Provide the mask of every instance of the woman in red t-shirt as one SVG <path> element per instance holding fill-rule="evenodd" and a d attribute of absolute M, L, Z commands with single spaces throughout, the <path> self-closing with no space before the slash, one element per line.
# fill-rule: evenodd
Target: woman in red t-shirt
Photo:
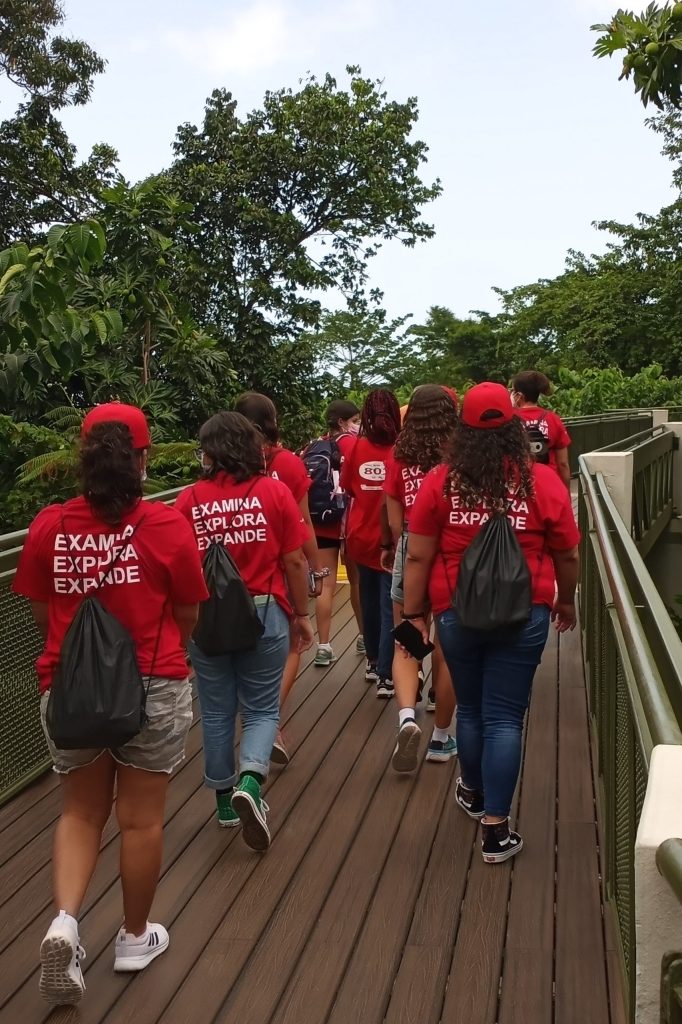
<path fill-rule="evenodd" d="M 423 482 L 411 513 L 405 581 L 404 616 L 428 637 L 424 608 L 428 595 L 445 657 L 458 688 L 457 742 L 462 775 L 456 786 L 456 800 L 466 813 L 482 822 L 482 849 L 485 862 L 497 864 L 521 850 L 522 838 L 510 829 L 508 816 L 520 766 L 523 723 L 533 677 L 545 645 L 551 616 L 560 632 L 575 627 L 574 595 L 578 576 L 578 532 L 567 491 L 553 470 L 532 461 L 527 435 L 519 417 L 515 416 L 508 391 L 500 384 L 485 383 L 471 388 L 464 397 L 461 414 L 445 464 L 433 470 Z M 528 566 L 532 591 L 530 616 L 526 625 L 485 630 L 463 626 L 451 605 L 463 554 L 493 511 L 506 511 Z"/>
<path fill-rule="evenodd" d="M 79 459 L 83 496 L 43 509 L 31 524 L 13 583 L 13 591 L 28 597 L 45 646 L 37 661 L 43 726 L 62 794 L 62 813 L 55 833 L 52 862 L 54 904 L 58 912 L 41 945 L 41 994 L 52 1003 L 78 1003 L 84 991 L 80 962 L 84 955 L 79 943 L 78 915 L 97 862 L 103 829 L 109 818 L 116 792 L 116 814 L 121 833 L 121 876 L 125 922 L 115 942 L 115 971 L 140 971 L 168 947 L 169 936 L 163 925 L 147 923 L 161 864 L 165 799 L 170 772 L 183 759 L 185 742 L 192 719 L 192 701 L 184 648 L 197 619 L 198 603 L 208 596 L 191 530 L 176 511 L 161 503 L 142 503 L 142 485 L 151 435 L 142 410 L 115 402 L 96 407 L 84 418 Z M 139 667 L 147 685 L 146 724 L 133 739 L 115 749 L 58 749 L 47 726 L 47 703 L 65 636 L 86 595 L 96 596 L 99 603 L 126 628 L 134 643 Z"/>
<path fill-rule="evenodd" d="M 416 387 L 411 397 L 384 486 L 388 519 L 395 551 L 382 553 L 382 561 L 387 569 L 392 563 L 392 590 L 394 623 L 399 624 L 404 601 L 403 586 L 404 562 L 411 511 L 426 474 L 443 461 L 444 447 L 451 437 L 457 422 L 457 399 L 455 394 L 434 383 Z M 396 651 L 393 660 L 393 678 L 399 712 L 399 733 L 392 761 L 395 771 L 412 772 L 416 768 L 421 731 L 415 720 L 415 704 L 421 697 L 418 663 Z M 432 686 L 428 691 L 427 710 L 435 711 L 435 725 L 426 756 L 429 761 L 446 762 L 457 753 L 456 742 L 449 732 L 455 708 L 455 691 L 436 636 L 436 647 L 432 660 Z"/>
<path fill-rule="evenodd" d="M 218 822 L 223 828 L 242 824 L 244 842 L 254 850 L 265 851 L 271 842 L 260 788 L 267 775 L 279 718 L 279 692 L 290 643 L 290 628 L 299 653 L 312 645 L 313 633 L 308 610 L 307 562 L 301 548 L 308 531 L 289 489 L 280 481 L 266 476 L 263 469 L 262 438 L 248 419 L 236 412 L 219 412 L 201 427 L 199 437 L 204 479 L 182 491 L 175 506 L 193 526 L 199 551 L 202 555 L 213 542 L 226 546 L 256 607 L 264 632 L 253 648 L 219 655 L 206 654 L 194 639 L 189 646 L 202 713 L 206 786 L 216 791 Z M 237 711 L 242 721 L 238 774 L 235 765 L 234 743 Z"/>
<path fill-rule="evenodd" d="M 341 549 L 343 521 L 329 524 L 314 520 L 313 525 L 319 553 L 319 563 L 326 574 L 323 580 L 322 590 L 316 601 L 318 644 L 314 665 L 323 668 L 328 667 L 336 660 L 330 642 L 333 600 L 337 579 L 339 555 Z M 360 409 L 352 402 L 340 399 L 332 401 L 326 411 L 327 432 L 318 441 L 335 441 L 340 457 L 339 469 L 333 469 L 335 484 L 340 488 L 340 468 L 348 457 L 355 443 L 360 427 Z M 345 561 L 350 589 L 351 602 L 360 634 L 362 633 L 362 619 L 359 594 L 359 582 L 357 570 L 353 562 L 347 557 Z M 356 644 L 356 652 L 361 655 L 365 653 L 363 636 L 359 635 Z M 301 454 L 305 457 L 308 449 Z"/>
<path fill-rule="evenodd" d="M 311 575 L 310 597 L 318 597 L 321 591 L 324 572 L 320 562 L 317 544 L 308 506 L 308 493 L 311 481 L 301 458 L 280 445 L 276 406 L 267 396 L 254 392 L 249 392 L 240 396 L 235 403 L 235 410 L 245 416 L 258 430 L 263 440 L 263 454 L 265 470 L 269 476 L 280 481 L 287 486 L 299 507 L 307 530 L 302 546 Z M 296 680 L 300 663 L 300 656 L 296 637 L 292 635 L 290 650 L 282 679 L 280 705 L 283 705 Z M 289 758 L 280 730 L 278 731 L 272 751 L 272 759 L 275 763 L 287 765 Z"/>
<path fill-rule="evenodd" d="M 346 547 L 350 558 L 358 565 L 364 636 L 367 658 L 366 681 L 377 683 L 377 697 L 390 698 L 394 692 L 391 676 L 394 644 L 392 633 L 391 574 L 382 569 L 381 560 L 382 547 L 393 549 L 390 541 L 383 542 L 389 535 L 383 496 L 383 488 L 387 468 L 392 459 L 392 449 L 400 429 L 400 411 L 395 395 L 386 389 L 376 389 L 369 393 L 363 405 L 360 435 L 341 470 L 341 486 L 352 498 L 346 521 Z"/>
<path fill-rule="evenodd" d="M 538 434 L 538 441 L 541 451 L 537 458 L 539 462 L 551 465 L 570 491 L 571 472 L 569 464 L 568 449 L 571 443 L 571 439 L 561 418 L 553 411 L 542 408 L 538 403 L 540 395 L 549 395 L 551 391 L 550 380 L 540 371 L 523 371 L 513 376 L 511 384 L 511 399 L 517 414 L 524 422 L 526 429 Z"/>

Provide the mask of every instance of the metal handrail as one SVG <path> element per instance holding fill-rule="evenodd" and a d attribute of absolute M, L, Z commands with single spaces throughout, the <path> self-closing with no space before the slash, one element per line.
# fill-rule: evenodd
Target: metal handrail
<path fill-rule="evenodd" d="M 646 732 L 642 731 L 643 751 L 648 765 L 653 745 L 662 744 L 682 744 L 682 732 L 669 697 L 644 625 L 631 591 L 631 586 L 613 539 L 614 535 L 618 538 L 618 548 L 631 567 L 630 577 L 636 579 L 651 611 L 650 624 L 655 629 L 658 649 L 666 652 L 666 675 L 671 670 L 682 695 L 682 677 L 677 667 L 682 665 L 682 644 L 670 622 L 667 610 L 649 575 L 645 565 L 612 500 L 602 474 L 592 478 L 583 455 L 580 461 L 583 485 L 589 502 L 595 530 L 610 586 L 610 597 L 618 619 L 629 661 L 632 666 L 637 687 L 636 698 L 644 716 Z"/>
<path fill-rule="evenodd" d="M 630 451 L 649 441 L 654 437 L 662 434 L 666 432 L 663 426 L 649 428 L 628 437 L 599 448 L 598 450 L 600 454 L 606 452 L 615 452 Z"/>
<path fill-rule="evenodd" d="M 671 838 L 661 843 L 656 852 L 656 863 L 659 871 L 669 884 L 678 900 L 682 905 L 682 838 Z"/>

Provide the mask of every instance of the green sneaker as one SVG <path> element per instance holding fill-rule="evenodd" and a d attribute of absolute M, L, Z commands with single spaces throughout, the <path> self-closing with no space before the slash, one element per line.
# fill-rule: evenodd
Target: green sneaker
<path fill-rule="evenodd" d="M 250 774 L 245 774 L 235 788 L 232 797 L 232 805 L 242 824 L 242 833 L 246 845 L 258 852 L 265 852 L 270 844 L 270 835 L 266 821 L 266 813 L 269 809 L 267 805 L 261 798 L 261 787 L 257 780 Z"/>
<path fill-rule="evenodd" d="M 236 827 L 241 823 L 238 815 L 232 805 L 232 796 L 233 790 L 228 793 L 216 793 L 216 801 L 217 807 L 218 823 L 221 828 L 225 828 Z"/>
<path fill-rule="evenodd" d="M 323 645 L 318 645 L 317 652 L 313 664 L 317 667 L 328 667 L 336 660 L 334 656 L 333 651 L 330 645 L 327 644 Z"/>

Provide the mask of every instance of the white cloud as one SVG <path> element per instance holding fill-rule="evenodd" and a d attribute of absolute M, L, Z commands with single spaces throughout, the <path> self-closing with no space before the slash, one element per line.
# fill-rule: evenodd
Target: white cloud
<path fill-rule="evenodd" d="M 167 30 L 161 37 L 164 44 L 186 62 L 220 74 L 230 72 L 243 73 L 270 67 L 290 57 L 292 50 L 300 57 L 311 57 L 333 38 L 366 30 L 376 23 L 390 0 L 343 0 L 335 5 L 333 11 L 306 13 L 290 0 L 257 0 L 224 22 L 208 27 Z"/>

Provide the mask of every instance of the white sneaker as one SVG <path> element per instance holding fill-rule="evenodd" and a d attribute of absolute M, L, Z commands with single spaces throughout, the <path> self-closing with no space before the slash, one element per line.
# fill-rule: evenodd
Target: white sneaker
<path fill-rule="evenodd" d="M 114 971 L 119 972 L 130 972 L 143 970 L 157 957 L 166 951 L 169 945 L 169 935 L 167 931 L 162 925 L 148 923 L 146 931 L 142 936 L 137 937 L 127 933 L 122 927 L 116 940 Z"/>
<path fill-rule="evenodd" d="M 396 745 L 392 757 L 392 766 L 395 771 L 401 773 L 414 771 L 417 767 L 419 746 L 421 735 L 421 729 L 413 719 L 408 718 L 399 729 Z"/>
<path fill-rule="evenodd" d="M 54 1004 L 75 1004 L 80 1001 L 85 990 L 85 985 L 80 964 L 85 958 L 85 952 L 79 943 L 78 926 L 74 918 L 62 911 L 53 921 L 40 946 L 41 972 L 38 990 L 45 999 Z"/>

